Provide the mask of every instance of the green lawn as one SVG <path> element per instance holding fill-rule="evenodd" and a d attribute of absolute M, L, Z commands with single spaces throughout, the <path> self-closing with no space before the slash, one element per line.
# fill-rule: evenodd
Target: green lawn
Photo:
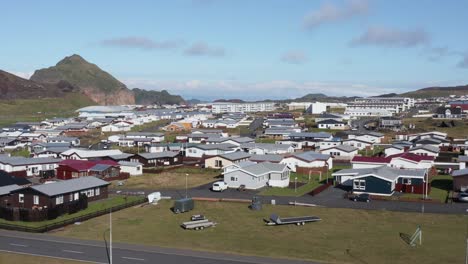
<path fill-rule="evenodd" d="M 448 127 L 446 128 L 442 127 L 438 127 L 443 121 L 448 124 L 451 120 L 440 120 L 429 118 L 406 118 L 402 120 L 405 125 L 413 124 L 417 127 L 409 132 L 414 133 L 432 131 L 436 131 L 443 132 L 447 133 L 449 137 L 458 138 L 463 138 L 467 136 L 466 132 L 468 129 L 468 120 L 458 120 L 454 121 L 456 127 Z"/>
<path fill-rule="evenodd" d="M 258 194 L 268 196 L 295 196 L 297 197 L 302 196 L 310 192 L 319 186 L 327 182 L 327 177 L 330 181 L 332 180 L 331 173 L 324 173 L 320 180 L 320 175 L 316 175 L 312 174 L 310 180 L 308 175 L 299 174 L 292 172 L 290 176 L 290 182 L 293 183 L 295 182 L 295 178 L 297 177 L 298 186 L 296 189 L 292 188 L 267 187 Z M 300 182 L 301 183 L 307 183 L 301 186 Z"/>
<path fill-rule="evenodd" d="M 452 189 L 452 183 L 453 181 L 452 176 L 448 175 L 440 175 L 433 177 L 431 180 L 431 190 L 429 194 L 428 195 L 429 198 L 435 200 L 445 203 L 447 201 L 449 193 Z M 423 195 L 419 194 L 403 194 L 402 197 L 421 199 Z"/>
<path fill-rule="evenodd" d="M 256 138 L 255 141 L 257 143 L 274 143 L 279 139 L 269 138 Z"/>
<path fill-rule="evenodd" d="M 171 212 L 172 201 L 161 201 L 158 206 L 135 207 L 113 213 L 113 239 L 117 242 L 122 242 L 210 251 L 284 258 L 297 258 L 332 263 L 463 263 L 466 244 L 465 239 L 467 218 L 462 215 L 429 214 L 394 212 L 382 210 L 361 210 L 314 207 L 301 207 L 265 205 L 261 211 L 249 210 L 247 204 L 214 202 L 196 202 L 194 212 L 176 215 Z M 102 232 L 108 228 L 108 217 L 104 216 L 83 222 L 79 225 L 72 225 L 54 233 L 54 235 L 87 239 L 102 240 Z M 268 217 L 273 212 L 283 217 L 309 215 L 314 215 L 322 218 L 321 222 L 307 224 L 303 226 L 265 226 L 262 219 Z M 189 219 L 191 215 L 200 213 L 219 224 L 215 227 L 201 231 L 182 230 L 180 224 Z M 423 246 L 410 247 L 400 237 L 400 233 L 411 235 L 420 224 L 423 231 Z"/>
<path fill-rule="evenodd" d="M 1 252 L 0 255 L 0 263 L 9 263 L 32 264 L 81 264 L 86 262 L 68 260 L 55 258 L 43 257 L 28 255 L 19 254 L 15 253 L 11 253 Z"/>
<path fill-rule="evenodd" d="M 133 196 L 123 197 L 125 196 L 113 196 L 109 198 L 104 200 L 94 202 L 90 202 L 87 209 L 76 212 L 78 213 L 63 215 L 55 219 L 38 222 L 9 221 L 4 219 L 0 219 L 0 223 L 3 223 L 15 225 L 20 225 L 30 227 L 40 227 L 46 225 L 55 223 L 94 212 L 113 207 L 119 205 L 124 204 L 127 202 L 131 202 L 136 200 L 141 199 L 141 197 Z"/>

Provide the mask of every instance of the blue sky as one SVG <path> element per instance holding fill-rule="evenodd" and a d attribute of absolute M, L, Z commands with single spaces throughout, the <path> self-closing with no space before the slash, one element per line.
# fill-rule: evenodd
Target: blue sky
<path fill-rule="evenodd" d="M 431 86 L 468 84 L 468 45 L 467 18 L 468 1 L 429 1 L 339 0 L 335 1 L 287 0 L 243 1 L 237 0 L 111 1 L 27 1 L 15 0 L 3 2 L 0 20 L 2 26 L 0 57 L 0 68 L 25 77 L 30 75 L 37 69 L 54 65 L 64 57 L 76 53 L 111 73 L 130 88 L 163 89 L 191 98 L 209 99 L 226 98 L 259 99 L 295 98 L 310 93 L 324 93 L 330 95 L 356 95 L 363 96 L 410 90 Z"/>

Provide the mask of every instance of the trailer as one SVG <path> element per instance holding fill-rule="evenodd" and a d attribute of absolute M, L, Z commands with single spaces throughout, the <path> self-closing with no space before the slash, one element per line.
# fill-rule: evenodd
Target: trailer
<path fill-rule="evenodd" d="M 207 219 L 201 219 L 203 220 L 198 220 L 181 223 L 183 224 L 181 225 L 184 229 L 199 230 L 203 230 L 203 229 L 216 226 L 217 223 L 216 223 Z"/>
<path fill-rule="evenodd" d="M 270 226 L 273 225 L 285 225 L 289 224 L 304 225 L 308 222 L 314 222 L 321 221 L 321 218 L 314 216 L 307 216 L 295 217 L 281 218 L 277 215 L 276 214 L 272 214 L 269 219 L 264 219 L 265 223 Z"/>

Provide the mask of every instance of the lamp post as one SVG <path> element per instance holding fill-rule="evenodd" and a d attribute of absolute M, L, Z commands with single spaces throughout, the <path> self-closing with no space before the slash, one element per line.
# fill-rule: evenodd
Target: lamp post
<path fill-rule="evenodd" d="M 297 175 L 295 178 L 295 194 L 297 191 Z"/>
<path fill-rule="evenodd" d="M 185 198 L 188 198 L 188 175 L 190 175 L 186 173 L 185 176 L 186 176 L 185 187 Z"/>
<path fill-rule="evenodd" d="M 110 264 L 114 263 L 113 262 L 112 257 L 112 212 L 110 208 L 109 219 L 109 228 L 105 230 L 103 234 L 104 238 L 104 240 L 106 243 L 106 252 L 108 256 L 108 260 Z M 109 250 L 107 250 L 106 233 L 108 230 L 109 232 Z"/>

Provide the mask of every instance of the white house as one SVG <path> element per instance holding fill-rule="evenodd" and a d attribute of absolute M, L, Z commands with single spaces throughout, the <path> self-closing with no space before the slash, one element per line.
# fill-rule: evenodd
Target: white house
<path fill-rule="evenodd" d="M 348 139 L 354 139 L 368 142 L 375 143 L 381 143 L 382 139 L 384 138 L 384 134 L 376 132 L 361 132 L 357 133 L 351 133 L 348 135 Z"/>
<path fill-rule="evenodd" d="M 123 152 L 119 150 L 115 149 L 103 150 L 96 150 L 80 149 L 76 149 L 72 148 L 65 151 L 60 154 L 60 157 L 64 159 L 86 160 L 98 159 L 101 158 L 123 154 Z"/>
<path fill-rule="evenodd" d="M 257 189 L 268 186 L 273 187 L 285 187 L 289 186 L 290 176 L 290 171 L 287 165 L 267 162 L 260 163 L 244 162 L 243 163 L 235 164 L 226 167 L 224 173 L 224 182 L 226 182 L 229 188 L 237 188 L 243 185 L 247 189 Z"/>
<path fill-rule="evenodd" d="M 437 157 L 439 155 L 440 149 L 437 147 L 436 147 L 429 145 L 421 145 L 423 146 L 418 146 L 410 149 L 408 152 L 413 153 L 418 155 L 427 156 Z"/>
<path fill-rule="evenodd" d="M 246 143 L 246 144 L 239 145 L 241 149 L 251 154 L 263 155 L 268 154 L 282 154 L 293 153 L 295 149 L 294 148 L 293 146 L 284 144 L 261 143 Z"/>
<path fill-rule="evenodd" d="M 190 146 L 186 148 L 185 156 L 187 157 L 200 158 L 204 156 L 213 156 L 230 153 L 234 152 L 238 150 L 238 147 L 234 145 L 228 144 L 199 144 L 201 145 Z"/>
<path fill-rule="evenodd" d="M 355 156 L 351 161 L 353 169 L 372 168 L 386 165 L 385 166 L 404 169 L 429 169 L 434 166 L 434 157 L 428 156 L 422 156 L 411 153 L 405 152 L 407 153 L 396 154 L 391 156 L 385 157 L 375 157 Z"/>
<path fill-rule="evenodd" d="M 459 170 L 461 170 L 467 168 L 468 160 L 468 155 L 464 155 L 466 156 L 459 156 Z"/>
<path fill-rule="evenodd" d="M 296 172 L 298 167 L 305 168 L 319 168 L 326 167 L 330 170 L 333 166 L 333 161 L 331 156 L 311 151 L 307 151 L 309 152 L 298 153 L 290 155 L 285 156 L 280 163 L 288 165 L 292 172 Z"/>
<path fill-rule="evenodd" d="M 317 121 L 317 126 L 319 129 L 323 129 L 340 130 L 345 130 L 349 128 L 346 123 L 334 120 L 335 119 L 327 119 L 329 120 L 325 120 L 318 122 Z"/>
<path fill-rule="evenodd" d="M 218 169 L 235 164 L 246 161 L 251 157 L 251 155 L 247 153 L 239 151 L 238 151 L 236 152 L 235 152 L 219 155 L 205 159 L 205 168 L 214 168 Z"/>
<path fill-rule="evenodd" d="M 58 166 L 61 159 L 51 158 L 46 157 L 42 158 L 34 158 L 16 157 L 0 156 L 0 170 L 7 172 L 16 172 L 25 171 L 27 176 L 40 176 L 44 174 L 52 176 L 55 175 L 55 170 Z"/>
<path fill-rule="evenodd" d="M 406 150 L 405 149 L 403 146 L 396 145 L 392 145 L 384 149 L 385 156 L 389 156 L 402 153 Z"/>
<path fill-rule="evenodd" d="M 119 161 L 121 172 L 128 173 L 132 176 L 136 176 L 144 174 L 143 173 L 143 164 L 138 162 Z"/>
<path fill-rule="evenodd" d="M 123 132 L 130 131 L 133 126 L 133 123 L 125 121 L 120 121 L 110 124 L 106 125 L 101 127 L 101 131 L 104 132 Z"/>
<path fill-rule="evenodd" d="M 320 149 L 320 153 L 332 156 L 335 159 L 347 160 L 351 159 L 356 155 L 358 154 L 358 148 L 347 145 L 336 145 L 338 146 L 333 146 L 329 148 Z"/>
<path fill-rule="evenodd" d="M 373 148 L 373 144 L 372 142 L 358 139 L 345 139 L 347 140 L 343 140 L 342 143 L 343 145 L 347 145 L 351 146 L 356 147 L 360 150 L 362 150 L 368 148 Z"/>

